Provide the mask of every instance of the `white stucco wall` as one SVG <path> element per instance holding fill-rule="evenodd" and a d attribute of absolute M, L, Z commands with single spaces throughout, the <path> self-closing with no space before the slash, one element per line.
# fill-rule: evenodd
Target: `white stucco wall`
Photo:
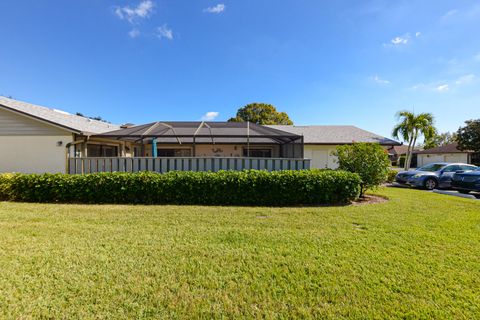
<path fill-rule="evenodd" d="M 461 163 L 468 163 L 468 154 L 466 153 L 452 153 L 450 154 L 418 154 L 417 157 L 417 166 L 422 166 L 431 163 L 438 162 Z"/>
<path fill-rule="evenodd" d="M 336 157 L 332 155 L 332 152 L 335 151 L 336 147 L 335 145 L 304 145 L 304 157 L 311 160 L 311 168 L 322 169 L 328 168 L 335 169 L 339 166 L 336 162 Z"/>
<path fill-rule="evenodd" d="M 0 136 L 0 172 L 44 173 L 47 172 L 52 173 L 65 172 L 66 160 L 66 150 L 65 145 L 72 141 L 72 136 L 66 133 L 65 135 L 45 136 Z M 58 141 L 62 141 L 62 146 L 57 146 Z"/>
<path fill-rule="evenodd" d="M 336 151 L 337 145 L 304 145 L 304 157 L 311 160 L 311 168 L 320 169 L 326 169 L 324 168 L 333 169 L 338 169 L 337 157 L 331 154 Z M 384 150 L 388 148 L 388 146 L 383 146 Z"/>

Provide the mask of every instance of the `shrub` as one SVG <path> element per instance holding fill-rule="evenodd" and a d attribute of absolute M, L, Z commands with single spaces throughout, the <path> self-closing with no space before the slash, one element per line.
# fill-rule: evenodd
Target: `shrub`
<path fill-rule="evenodd" d="M 386 180 L 390 164 L 387 152 L 377 143 L 352 143 L 354 144 L 338 146 L 335 153 L 338 158 L 339 169 L 359 174 L 362 181 L 361 184 L 360 196 L 362 196 L 366 190 L 377 187 Z"/>
<path fill-rule="evenodd" d="M 0 174 L 0 201 L 2 201 L 9 200 L 11 192 L 10 191 L 11 181 L 10 181 L 13 177 L 15 175 L 11 174 Z"/>
<path fill-rule="evenodd" d="M 398 171 L 396 170 L 392 170 L 392 169 L 388 171 L 387 175 L 386 182 L 391 183 L 395 181 L 395 178 L 398 173 Z"/>
<path fill-rule="evenodd" d="M 272 172 L 253 170 L 246 171 L 190 172 L 175 171 L 163 174 L 149 172 L 135 173 L 101 173 L 82 175 L 50 174 L 17 174 L 8 179 L 2 180 L 3 188 L 8 191 L 4 196 L 13 201 L 38 202 L 86 203 L 170 204 L 233 205 L 266 205 L 270 206 L 331 204 L 346 203 L 357 198 L 360 191 L 360 179 L 358 175 L 342 171 L 305 170 L 299 171 L 280 171 Z"/>

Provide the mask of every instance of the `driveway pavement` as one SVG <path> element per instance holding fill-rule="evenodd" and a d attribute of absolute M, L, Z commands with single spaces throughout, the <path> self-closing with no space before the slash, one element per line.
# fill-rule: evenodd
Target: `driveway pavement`
<path fill-rule="evenodd" d="M 438 190 L 436 189 L 432 191 L 439 194 L 443 194 L 447 195 L 460 197 L 472 199 L 480 200 L 480 194 L 471 192 L 470 194 L 463 194 L 453 190 Z"/>
<path fill-rule="evenodd" d="M 480 200 L 480 193 L 476 193 L 472 192 L 469 194 L 463 194 L 453 190 L 446 190 L 434 189 L 433 191 L 423 190 L 425 192 L 432 192 L 440 194 L 465 198 L 472 199 Z M 408 186 L 404 186 L 395 182 L 387 186 L 390 187 L 405 188 L 409 188 Z"/>

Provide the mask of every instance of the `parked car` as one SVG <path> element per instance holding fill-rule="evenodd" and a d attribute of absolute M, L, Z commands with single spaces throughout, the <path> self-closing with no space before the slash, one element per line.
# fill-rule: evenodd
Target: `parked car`
<path fill-rule="evenodd" d="M 477 169 L 477 166 L 461 163 L 432 163 L 410 171 L 402 171 L 397 174 L 396 179 L 397 183 L 413 187 L 424 188 L 428 190 L 432 190 L 438 188 L 450 188 L 453 175 L 457 172 L 471 171 Z"/>
<path fill-rule="evenodd" d="M 468 193 L 471 191 L 476 191 L 480 192 L 480 169 L 479 167 L 476 171 L 463 172 L 459 172 L 454 174 L 452 180 L 452 187 L 462 193 Z"/>

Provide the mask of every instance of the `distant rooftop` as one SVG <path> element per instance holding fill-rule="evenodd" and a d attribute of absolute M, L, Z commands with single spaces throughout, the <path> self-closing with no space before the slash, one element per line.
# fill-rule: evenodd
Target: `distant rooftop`
<path fill-rule="evenodd" d="M 71 114 L 67 112 L 60 110 L 37 105 L 32 104 L 0 96 L 0 108 L 4 108 L 11 111 L 44 121 L 64 128 L 77 133 L 90 134 L 96 134 L 119 129 L 120 127 L 117 125 L 80 116 Z"/>
<path fill-rule="evenodd" d="M 399 155 L 406 154 L 408 150 L 408 145 L 395 145 L 397 146 L 392 146 L 389 150 L 390 153 L 394 155 Z"/>
<path fill-rule="evenodd" d="M 284 131 L 293 133 L 304 136 L 304 144 L 326 144 L 330 145 L 343 144 L 349 144 L 355 142 L 367 142 L 378 143 L 382 145 L 402 145 L 399 142 L 350 125 L 309 125 L 305 126 L 285 125 L 270 125 L 267 127 L 278 129 Z"/>
<path fill-rule="evenodd" d="M 454 143 L 434 148 L 427 149 L 420 151 L 414 152 L 417 154 L 433 154 L 452 153 L 473 153 L 473 151 L 467 151 L 469 150 L 463 151 L 458 149 L 458 143 Z"/>

